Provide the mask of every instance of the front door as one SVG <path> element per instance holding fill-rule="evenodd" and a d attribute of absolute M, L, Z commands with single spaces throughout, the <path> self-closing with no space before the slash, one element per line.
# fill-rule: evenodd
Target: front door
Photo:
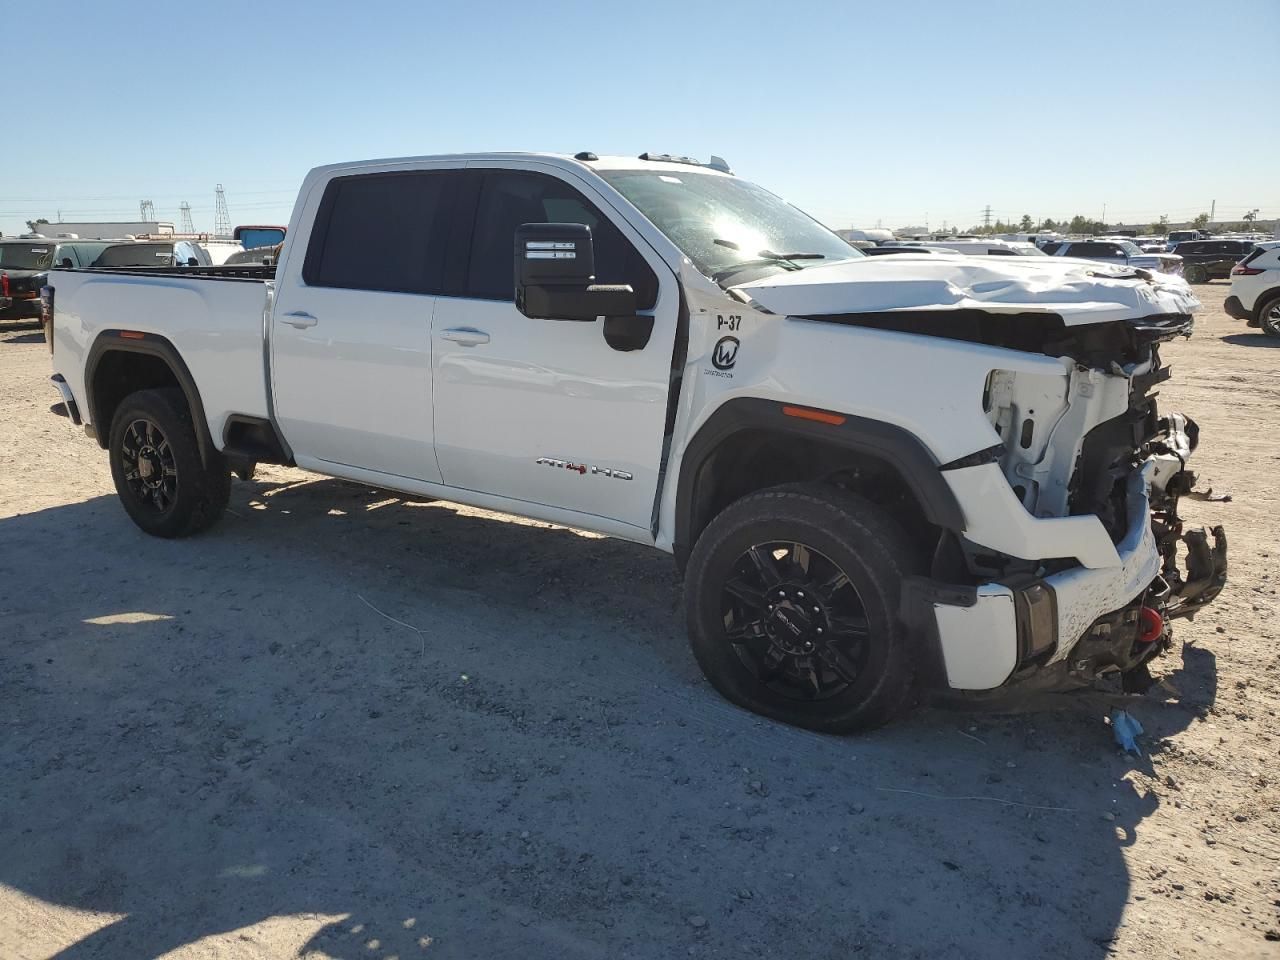
<path fill-rule="evenodd" d="M 627 223 L 604 216 L 607 203 L 586 181 L 568 182 L 561 173 L 531 161 L 518 170 L 480 167 L 470 195 L 476 211 L 466 246 L 469 253 L 459 265 L 460 295 L 438 298 L 433 321 L 433 385 L 437 457 L 446 485 L 617 521 L 649 531 L 662 456 L 669 381 L 678 315 L 678 289 L 672 271 Z M 654 316 L 653 333 L 645 348 L 622 353 L 605 342 L 602 318 L 590 323 L 525 318 L 514 306 L 514 233 L 522 223 L 581 222 L 592 227 L 597 283 L 632 283 L 641 313 Z"/>
<path fill-rule="evenodd" d="M 363 174 L 331 179 L 319 204 L 302 269 L 292 263 L 277 287 L 271 335 L 276 416 L 300 466 L 341 474 L 341 465 L 438 483 L 441 478 L 434 454 L 431 403 L 431 322 L 441 281 L 452 208 L 460 172 L 430 169 Z"/>

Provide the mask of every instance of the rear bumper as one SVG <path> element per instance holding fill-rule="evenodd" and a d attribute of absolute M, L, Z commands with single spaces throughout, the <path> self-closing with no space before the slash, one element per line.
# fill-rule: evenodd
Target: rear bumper
<path fill-rule="evenodd" d="M 0 320 L 31 319 L 38 319 L 41 314 L 41 302 L 39 298 L 33 299 L 7 297 L 9 298 L 0 298 Z"/>
<path fill-rule="evenodd" d="M 1238 297 L 1233 295 L 1227 297 L 1223 304 L 1223 308 L 1226 313 L 1233 318 L 1247 321 L 1253 319 L 1253 315 L 1251 311 L 1244 307 Z"/>
<path fill-rule="evenodd" d="M 83 422 L 82 417 L 72 391 L 61 374 L 54 374 L 50 379 L 61 396 L 61 400 L 51 406 L 50 410 L 57 415 L 68 418 L 73 425 L 80 426 Z"/>
<path fill-rule="evenodd" d="M 1152 482 L 1158 473 L 1154 460 L 1130 476 L 1128 490 L 1130 526 L 1116 548 L 1120 565 L 1092 568 L 1081 566 L 1043 578 L 1031 578 L 1019 583 L 986 583 L 975 586 L 954 586 L 914 577 L 904 586 L 901 615 L 908 626 L 932 653 L 922 679 L 935 690 L 968 698 L 1000 697 L 1016 690 L 1068 688 L 1088 684 L 1101 674 L 1129 668 L 1157 651 L 1136 648 L 1139 608 L 1149 604 L 1172 616 L 1187 616 L 1217 596 L 1226 580 L 1226 540 L 1221 528 L 1215 528 L 1212 548 L 1204 531 L 1194 531 L 1183 537 L 1188 553 L 1188 579 L 1179 582 L 1176 595 L 1161 575 L 1171 545 L 1158 542 L 1151 515 Z"/>

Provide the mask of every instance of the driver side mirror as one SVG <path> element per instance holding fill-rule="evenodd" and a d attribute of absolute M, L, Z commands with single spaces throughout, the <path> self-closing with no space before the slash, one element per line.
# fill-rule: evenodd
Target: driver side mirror
<path fill-rule="evenodd" d="M 73 269 L 73 263 L 70 257 L 65 257 L 60 260 L 59 267 L 62 269 Z"/>
<path fill-rule="evenodd" d="M 515 306 L 529 318 L 590 322 L 599 317 L 634 316 L 636 312 L 636 296 L 630 284 L 605 285 L 595 284 L 594 251 L 590 227 L 584 224 L 566 223 L 530 223 L 519 226 L 515 233 Z"/>

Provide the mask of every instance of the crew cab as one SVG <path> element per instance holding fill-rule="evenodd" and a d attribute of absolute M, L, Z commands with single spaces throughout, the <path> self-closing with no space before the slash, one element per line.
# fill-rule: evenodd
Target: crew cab
<path fill-rule="evenodd" d="M 1132 240 L 1074 240 L 1056 241 L 1042 245 L 1042 249 L 1047 255 L 1091 260 L 1172 274 L 1180 274 L 1182 270 L 1182 260 L 1177 254 L 1165 253 L 1144 253 Z"/>
<path fill-rule="evenodd" d="M 914 700 L 914 687 L 958 698 L 1005 697 L 1020 689 L 1081 686 L 1114 672 L 1133 690 L 1149 681 L 1147 662 L 1170 645 L 1172 619 L 1192 615 L 1223 588 L 1227 545 L 1222 529 L 1184 531 L 1176 510 L 1199 433 L 1191 419 L 1157 410 L 1154 389 L 1169 376 L 1159 345 L 1191 331 L 1197 300 L 1161 275 L 1044 257 L 865 256 L 793 206 L 713 162 L 650 154 L 629 158 L 580 155 L 480 154 L 345 163 L 314 169 L 304 181 L 275 266 L 56 270 L 43 299 L 59 409 L 106 448 L 122 507 L 145 532 L 175 538 L 212 527 L 228 502 L 230 479 L 265 461 L 598 532 L 671 552 L 685 577 L 687 623 L 695 657 L 713 686 L 733 702 L 789 723 L 836 732 L 882 724 Z"/>

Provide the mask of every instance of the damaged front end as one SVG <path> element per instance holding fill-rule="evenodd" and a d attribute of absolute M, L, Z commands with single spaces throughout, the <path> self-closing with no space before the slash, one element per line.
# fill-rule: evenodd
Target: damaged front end
<path fill-rule="evenodd" d="M 1074 559 L 1042 560 L 1035 571 L 1055 591 L 1057 602 L 1072 603 L 1078 616 L 1063 618 L 1054 653 L 1020 665 L 1009 682 L 1035 674 L 1035 686 L 1065 687 L 1088 684 L 1105 674 L 1120 672 L 1125 691 L 1142 692 L 1152 683 L 1147 663 L 1171 646 L 1171 620 L 1190 617 L 1218 596 L 1227 578 L 1227 540 L 1223 527 L 1187 529 L 1178 512 L 1179 499 L 1191 492 L 1196 480 L 1187 463 L 1199 442 L 1198 424 L 1181 413 L 1159 414 L 1156 387 L 1171 376 L 1160 357 L 1160 343 L 1190 332 L 1191 316 L 1166 316 L 1073 329 L 1069 341 L 1049 345 L 1074 362 L 1066 397 L 1060 408 L 1046 402 L 1053 391 L 993 374 L 983 404 L 1005 442 L 1000 464 L 1024 508 L 1039 518 L 1095 516 L 1107 532 L 1121 560 L 1119 575 L 1131 594 L 1122 605 L 1103 611 L 1085 626 L 1079 619 L 1098 577 L 1079 570 Z"/>

